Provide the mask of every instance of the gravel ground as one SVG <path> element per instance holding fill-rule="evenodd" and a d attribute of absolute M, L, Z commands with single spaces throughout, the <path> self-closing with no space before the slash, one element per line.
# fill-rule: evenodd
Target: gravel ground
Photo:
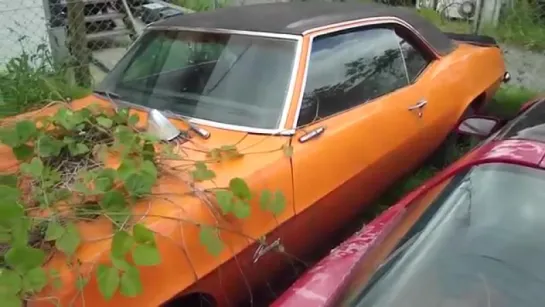
<path fill-rule="evenodd" d="M 504 57 L 508 70 L 511 74 L 512 78 L 509 84 L 522 86 L 540 92 L 545 90 L 545 52 L 536 52 L 525 50 L 521 48 L 512 46 L 502 45 L 501 47 L 504 52 Z"/>

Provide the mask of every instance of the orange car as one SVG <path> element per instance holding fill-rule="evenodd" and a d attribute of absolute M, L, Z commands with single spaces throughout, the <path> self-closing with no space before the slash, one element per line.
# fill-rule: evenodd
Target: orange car
<path fill-rule="evenodd" d="M 244 178 L 253 192 L 268 189 L 282 192 L 286 209 L 276 216 L 259 209 L 258 196 L 252 198 L 250 218 L 230 220 L 230 227 L 243 234 L 221 232 L 225 248 L 215 257 L 199 242 L 198 225 L 214 222 L 207 207 L 180 193 L 187 189 L 184 182 L 166 178 L 159 181 L 155 189 L 163 194 L 179 194 L 166 201 L 154 201 L 146 212 L 151 216 L 181 216 L 195 223 L 182 225 L 170 219 L 147 218 L 142 221 L 156 233 L 162 259 L 160 265 L 140 268 L 144 292 L 133 299 L 117 293 L 108 301 L 100 295 L 94 276 L 80 294 L 63 256 L 54 256 L 46 265 L 57 268 L 68 283 L 62 288 L 43 295 L 58 298 L 62 306 L 174 306 L 233 305 L 249 298 L 252 289 L 272 279 L 296 258 L 303 259 L 392 183 L 415 168 L 438 148 L 463 116 L 481 108 L 508 78 L 500 50 L 491 38 L 445 34 L 410 10 L 373 4 L 304 2 L 252 5 L 172 17 L 150 25 L 142 35 L 96 89 L 94 95 L 71 103 L 76 110 L 97 101 L 106 106 L 128 106 L 145 125 L 150 110 L 161 110 L 177 128 L 191 130 L 188 154 L 196 160 L 203 159 L 207 149 L 233 143 L 245 153 L 242 158 L 213 166 L 219 186 L 236 176 Z M 108 261 L 109 240 L 92 241 L 107 234 L 98 221 L 80 227 L 84 243 L 75 253 L 81 263 Z M 2 147 L 0 169 L 13 165 L 14 158 L 8 147 Z M 28 306 L 51 306 L 46 299 L 29 301 Z M 280 150 L 286 143 L 292 154 L 287 157 Z M 180 118 L 190 119 L 190 128 Z"/>

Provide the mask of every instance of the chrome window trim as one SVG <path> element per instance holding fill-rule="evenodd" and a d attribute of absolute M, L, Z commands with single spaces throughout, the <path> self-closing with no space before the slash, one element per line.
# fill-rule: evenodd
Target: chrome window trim
<path fill-rule="evenodd" d="M 315 28 L 303 32 L 303 36 L 309 34 L 309 47 L 306 55 L 304 72 L 303 75 L 303 83 L 300 92 L 300 96 L 297 102 L 297 107 L 293 122 L 291 126 L 292 130 L 296 130 L 305 89 L 306 87 L 310 56 L 312 52 L 313 42 L 315 38 L 321 36 L 340 31 L 354 28 L 385 24 L 390 24 L 394 23 L 404 27 L 421 40 L 434 55 L 438 60 L 439 56 L 433 47 L 422 36 L 417 30 L 408 23 L 401 19 L 393 16 L 389 16 L 387 17 L 365 18 L 348 21 Z M 314 33 L 313 32 L 321 31 L 325 30 L 324 32 Z"/>
<path fill-rule="evenodd" d="M 187 120 L 191 123 L 200 124 L 208 126 L 217 128 L 230 130 L 250 133 L 261 134 L 284 136 L 291 136 L 296 132 L 292 129 L 266 129 L 242 126 L 215 122 L 202 119 L 195 118 L 179 115 L 181 117 Z M 153 109 L 148 107 L 132 103 L 131 102 L 119 99 L 115 99 L 95 93 L 93 95 L 101 97 L 108 100 L 115 105 L 120 105 L 137 110 L 149 112 Z M 176 119 L 179 116 L 173 116 L 169 113 L 163 114 L 168 118 Z"/>
<path fill-rule="evenodd" d="M 201 28 L 197 27 L 191 28 L 188 27 L 160 26 L 149 25 L 145 30 L 145 32 L 155 31 L 153 30 L 202 32 L 211 33 L 230 34 L 269 38 L 277 38 L 281 39 L 294 40 L 296 44 L 295 52 L 291 74 L 279 123 L 276 128 L 259 128 L 235 125 L 228 124 L 191 117 L 186 118 L 193 123 L 205 125 L 222 129 L 232 130 L 259 134 L 282 135 L 292 135 L 296 132 L 290 128 L 286 128 L 287 120 L 292 103 L 297 75 L 301 61 L 302 55 L 302 48 L 303 36 L 297 35 L 272 33 L 252 31 L 245 31 L 211 28 Z M 132 108 L 149 111 L 150 108 L 142 106 L 125 101 L 119 101 L 123 104 L 128 105 Z M 140 35 L 139 39 L 144 36 Z M 135 41 L 131 47 L 135 45 Z"/>

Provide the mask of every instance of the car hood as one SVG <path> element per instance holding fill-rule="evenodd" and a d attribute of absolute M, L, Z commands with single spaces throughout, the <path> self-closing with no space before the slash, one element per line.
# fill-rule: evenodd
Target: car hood
<path fill-rule="evenodd" d="M 146 216 L 139 221 L 155 232 L 157 243 L 161 251 L 162 263 L 158 266 L 142 268 L 141 273 L 145 294 L 151 301 L 146 301 L 142 306 L 160 305 L 164 298 L 158 293 L 150 293 L 154 286 L 145 284 L 164 273 L 177 272 L 178 276 L 171 289 L 156 289 L 174 295 L 231 258 L 235 252 L 242 250 L 250 241 L 244 239 L 228 253 L 217 258 L 209 254 L 199 240 L 199 226 L 209 224 L 224 227 L 240 227 L 240 220 L 230 216 L 218 216 L 213 214 L 210 206 L 188 192 L 215 187 L 227 187 L 230 180 L 234 177 L 244 178 L 251 189 L 256 177 L 263 176 L 264 169 L 280 159 L 285 159 L 281 147 L 289 141 L 289 137 L 254 135 L 242 132 L 205 127 L 212 135 L 206 140 L 196 136 L 182 145 L 187 161 L 169 161 L 166 165 L 174 167 L 188 166 L 188 160 L 201 161 L 206 159 L 206 151 L 225 145 L 236 144 L 243 157 L 215 164 L 210 164 L 209 168 L 216 173 L 214 184 L 207 182 L 190 189 L 189 185 L 192 181 L 188 176 L 188 172 L 177 172 L 173 170 L 160 175 L 152 194 L 162 196 L 141 200 L 134 208 L 135 215 Z M 111 222 L 99 219 L 91 222 L 82 222 L 78 224 L 83 243 L 75 254 L 76 258 L 85 265 L 77 270 L 84 272 L 91 270 L 99 262 L 108 261 L 111 239 Z M 74 270 L 69 268 L 65 256 L 59 253 L 52 256 L 46 266 L 61 271 L 64 286 L 60 289 L 45 289 L 44 296 L 61 298 L 61 305 L 71 300 L 78 292 L 75 285 L 77 275 Z M 115 303 L 115 298 L 106 303 L 99 294 L 96 281 L 92 281 L 85 289 L 85 303 L 89 306 L 108 306 Z M 18 163 L 10 148 L 0 144 L 0 172 L 17 171 Z M 14 122 L 21 119 L 32 119 L 53 114 L 60 106 L 51 106 L 35 112 L 25 113 L 5 120 Z M 75 110 L 97 103 L 105 108 L 112 108 L 110 103 L 94 96 L 90 96 L 70 103 Z M 138 125 L 145 126 L 147 121 L 147 113 L 133 109 L 129 112 L 138 114 L 140 118 Z M 27 306 L 48 306 L 49 302 L 37 300 Z M 187 129 L 183 122 L 176 120 L 170 121 L 180 129 Z M 164 283 L 160 287 L 168 288 Z"/>

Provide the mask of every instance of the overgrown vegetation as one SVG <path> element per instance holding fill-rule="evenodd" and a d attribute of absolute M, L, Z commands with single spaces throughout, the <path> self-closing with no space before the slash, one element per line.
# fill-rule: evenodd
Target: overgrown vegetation
<path fill-rule="evenodd" d="M 511 44 L 534 50 L 541 50 L 545 49 L 545 4 L 535 0 L 514 0 L 511 5 L 504 8 L 497 27 L 489 26 L 485 25 L 483 33 L 496 37 L 500 41 Z"/>
<path fill-rule="evenodd" d="M 514 0 L 511 5 L 507 5 L 503 9 L 497 26 L 487 24 L 483 24 L 478 34 L 493 36 L 499 41 L 503 43 L 514 45 L 533 50 L 541 50 L 545 49 L 545 7 L 537 1 L 527 0 Z M 419 12 L 422 16 L 443 30 L 458 33 L 473 33 L 475 29 L 472 21 L 458 20 L 450 19 L 445 17 L 441 13 L 431 9 L 421 9 Z"/>
<path fill-rule="evenodd" d="M 229 2 L 229 0 L 174 0 L 173 3 L 180 6 L 191 9 L 191 10 L 199 12 L 200 11 L 205 11 L 210 10 L 215 8 L 219 8 L 227 6 Z"/>
<path fill-rule="evenodd" d="M 0 117 L 11 116 L 22 112 L 48 103 L 55 100 L 65 100 L 74 99 L 82 97 L 90 92 L 89 90 L 78 86 L 72 81 L 68 65 L 59 65 L 55 64 L 49 51 L 46 45 L 40 45 L 35 52 L 30 53 L 24 52 L 18 57 L 13 58 L 6 64 L 4 68 L 0 68 Z"/>
<path fill-rule="evenodd" d="M 211 189 L 203 189 L 200 183 L 214 181 L 215 173 L 207 166 L 211 163 L 220 163 L 243 156 L 233 144 L 208 150 L 203 161 L 190 160 L 177 146 L 161 142 L 155 137 L 137 128 L 139 117 L 126 109 L 112 110 L 96 106 L 75 110 L 63 104 L 53 116 L 16 121 L 0 130 L 0 142 L 10 147 L 21 164 L 16 170 L 1 174 L 0 179 L 0 281 L 0 298 L 4 307 L 19 306 L 47 287 L 63 287 L 58 268 L 44 267 L 48 260 L 60 253 L 66 256 L 67 264 L 76 275 L 77 287 L 82 290 L 92 276 L 79 272 L 80 260 L 74 254 L 84 242 L 77 225 L 105 220 L 111 225 L 110 235 L 102 239 L 111 241 L 109 262 L 97 263 L 92 273 L 98 282 L 98 288 L 105 299 L 110 299 L 117 292 L 129 297 L 137 296 L 143 289 L 138 267 L 158 265 L 161 261 L 161 254 L 156 244 L 154 231 L 146 226 L 147 213 L 135 213 L 138 206 L 151 205 L 153 199 L 165 197 L 153 192 L 163 176 L 173 178 L 190 191 L 179 194 L 196 197 L 217 216 L 230 215 L 243 220 L 251 215 L 250 199 L 256 195 L 242 178 L 232 178 L 225 187 L 217 186 Z M 206 225 L 199 221 L 190 221 L 200 229 L 199 240 L 211 254 L 218 255 L 224 248 L 220 235 L 220 229 L 214 224 Z M 285 202 L 282 192 L 263 190 L 258 198 L 261 208 L 276 216 L 284 210 Z M 278 148 L 289 154 L 289 147 Z"/>

